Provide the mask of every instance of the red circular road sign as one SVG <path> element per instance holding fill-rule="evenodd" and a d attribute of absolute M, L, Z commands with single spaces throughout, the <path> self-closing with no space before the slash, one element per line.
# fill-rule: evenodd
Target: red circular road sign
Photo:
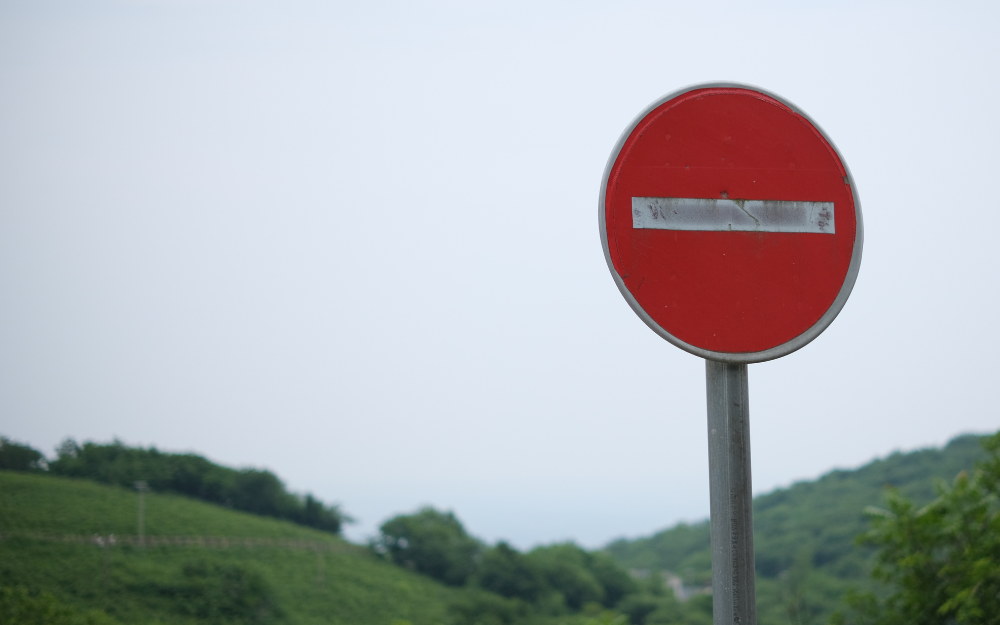
<path fill-rule="evenodd" d="M 722 362 L 749 363 L 775 359 L 797 350 L 818 336 L 840 312 L 853 288 L 860 265 L 863 240 L 862 214 L 856 188 L 845 161 L 820 127 L 795 106 L 776 95 L 746 84 L 714 83 L 687 87 L 653 103 L 630 124 L 615 146 L 603 176 L 599 208 L 600 232 L 606 259 L 620 291 L 642 320 L 663 338 L 695 355 Z"/>

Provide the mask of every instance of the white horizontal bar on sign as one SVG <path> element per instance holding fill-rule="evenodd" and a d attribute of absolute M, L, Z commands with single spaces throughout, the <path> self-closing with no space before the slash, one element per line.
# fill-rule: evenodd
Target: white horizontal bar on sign
<path fill-rule="evenodd" d="M 834 202 L 678 198 L 632 197 L 633 227 L 637 229 L 654 229 L 696 231 L 746 231 L 800 233 L 835 233 Z"/>

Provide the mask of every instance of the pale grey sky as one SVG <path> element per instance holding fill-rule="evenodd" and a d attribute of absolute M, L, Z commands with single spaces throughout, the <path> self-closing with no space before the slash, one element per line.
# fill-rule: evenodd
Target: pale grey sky
<path fill-rule="evenodd" d="M 347 534 L 360 540 L 390 515 L 427 503 L 453 508 L 474 534 L 523 546 L 571 537 L 591 547 L 708 515 L 703 362 L 658 339 L 630 310 L 608 274 L 597 233 L 597 198 L 603 166 L 620 132 L 651 100 L 690 83 L 721 79 L 752 83 L 782 95 L 808 112 L 836 142 L 859 186 L 866 228 L 864 259 L 853 297 L 826 334 L 796 354 L 750 368 L 754 485 L 757 493 L 901 449 L 942 443 L 955 434 L 1000 428 L 992 382 L 998 375 L 996 202 L 991 191 L 999 166 L 997 3 L 844 2 L 696 3 L 498 2 L 350 3 L 200 1 L 68 2 L 0 1 L 0 432 L 50 452 L 64 436 L 195 451 L 225 464 L 270 467 L 295 488 L 341 504 L 360 520 Z"/>

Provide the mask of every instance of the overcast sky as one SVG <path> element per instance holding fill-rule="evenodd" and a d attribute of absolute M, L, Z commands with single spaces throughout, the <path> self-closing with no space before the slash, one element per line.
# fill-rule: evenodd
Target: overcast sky
<path fill-rule="evenodd" d="M 703 361 L 674 348 L 645 327 L 618 293 L 601 252 L 596 200 L 605 163 L 621 131 L 650 101 L 690 83 L 733 79 L 778 93 L 808 112 L 836 143 L 857 181 L 865 220 L 865 255 L 854 293 L 839 318 L 817 341 L 782 360 L 750 366 L 754 491 L 761 492 L 903 449 L 942 444 L 958 433 L 997 430 L 998 318 L 997 172 L 1000 168 L 998 3 L 893 2 L 651 3 L 629 2 L 320 2 L 0 0 L 0 432 L 50 453 L 65 436 L 197 452 L 223 464 L 271 468 L 295 490 L 339 502 L 358 519 L 347 535 L 362 540 L 388 517 L 426 503 L 453 509 L 473 533 L 487 540 L 507 539 L 522 547 L 569 538 L 593 547 L 619 536 L 637 536 L 709 514 Z"/>

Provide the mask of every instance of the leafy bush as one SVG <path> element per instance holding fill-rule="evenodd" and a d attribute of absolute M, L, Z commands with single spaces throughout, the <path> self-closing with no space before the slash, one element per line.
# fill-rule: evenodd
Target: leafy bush
<path fill-rule="evenodd" d="M 177 586 L 165 588 L 166 593 L 176 595 L 181 599 L 179 603 L 187 614 L 216 623 L 268 623 L 281 615 L 270 587 L 257 571 L 241 565 L 226 565 L 199 561 L 183 566 L 184 582 Z"/>
<path fill-rule="evenodd" d="M 454 625 L 515 625 L 530 621 L 533 615 L 533 611 L 530 605 L 518 599 L 505 598 L 496 594 L 472 588 L 462 593 L 451 605 L 449 611 Z"/>
<path fill-rule="evenodd" d="M 380 527 L 381 537 L 375 546 L 376 550 L 387 555 L 397 564 L 411 569 L 453 586 L 462 586 L 476 570 L 483 547 L 481 543 L 467 534 L 463 526 L 451 512 L 442 513 L 430 507 L 425 507 L 411 515 L 399 515 L 386 522 Z"/>
<path fill-rule="evenodd" d="M 833 622 L 882 625 L 1000 624 L 1000 432 L 982 442 L 990 456 L 972 475 L 962 471 L 950 487 L 939 482 L 939 496 L 928 505 L 920 508 L 894 490 L 887 495 L 888 509 L 868 509 L 873 529 L 861 536 L 861 542 L 878 548 L 873 577 L 890 585 L 891 593 L 883 600 L 873 593 L 851 594 L 847 600 L 849 609 L 836 615 Z"/>
<path fill-rule="evenodd" d="M 1 587 L 0 592 L 0 624 L 23 625 L 118 625 L 118 621 L 98 610 L 81 611 L 62 603 L 49 593 L 33 594 L 23 587 Z"/>

